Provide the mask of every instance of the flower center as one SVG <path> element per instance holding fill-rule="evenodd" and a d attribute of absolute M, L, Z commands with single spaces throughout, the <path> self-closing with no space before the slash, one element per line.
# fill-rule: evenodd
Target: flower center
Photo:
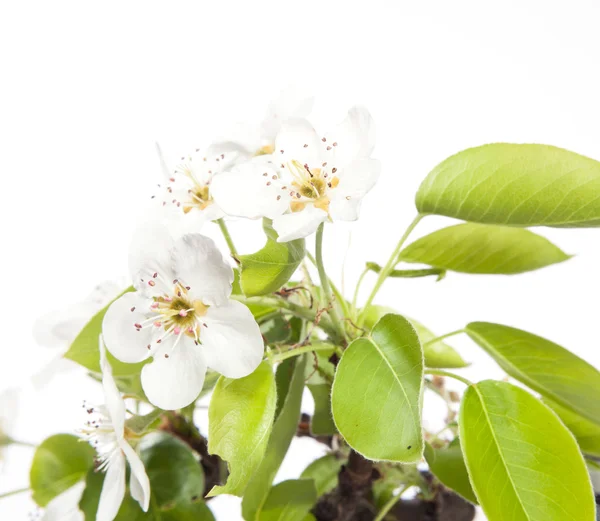
<path fill-rule="evenodd" d="M 182 204 L 184 213 L 188 213 L 194 208 L 203 210 L 213 203 L 213 199 L 210 195 L 208 184 L 202 185 L 195 183 L 193 188 L 188 191 L 190 198 Z"/>
<path fill-rule="evenodd" d="M 337 187 L 339 183 L 339 178 L 330 176 L 328 172 L 320 168 L 310 169 L 305 165 L 301 165 L 298 161 L 294 160 L 286 164 L 293 178 L 292 185 L 294 190 L 289 194 L 296 198 L 290 204 L 290 211 L 295 212 L 302 211 L 306 206 L 307 203 L 312 202 L 314 206 L 327 212 L 329 211 L 330 200 L 328 196 L 328 191 Z"/>
<path fill-rule="evenodd" d="M 273 145 L 269 144 L 271 145 L 265 145 L 263 146 L 255 152 L 254 157 L 258 156 L 267 155 L 273 154 L 275 149 Z"/>

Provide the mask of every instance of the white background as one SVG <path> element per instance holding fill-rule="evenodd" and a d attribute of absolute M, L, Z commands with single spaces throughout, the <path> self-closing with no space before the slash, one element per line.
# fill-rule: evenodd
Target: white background
<path fill-rule="evenodd" d="M 97 282 L 125 274 L 128 243 L 137 218 L 161 176 L 153 147 L 156 139 L 176 155 L 206 144 L 236 121 L 259 121 L 269 100 L 285 85 L 300 84 L 317 94 L 316 123 L 340 121 L 349 106 L 358 102 L 369 107 L 379 127 L 376 155 L 384 164 L 382 179 L 365 201 L 358 224 L 326 227 L 326 258 L 332 277 L 340 281 L 342 261 L 346 257 L 345 287 L 353 285 L 366 260 L 383 262 L 415 212 L 413 198 L 421 179 L 441 160 L 462 148 L 497 141 L 548 143 L 600 158 L 600 30 L 600 7 L 593 1 L 403 2 L 261 2 L 5 1 L 0 4 L 0 73 L 1 285 L 0 388 L 26 383 L 27 376 L 53 355 L 33 344 L 30 330 L 37 315 L 70 305 L 86 295 Z M 538 230 L 576 258 L 532 274 L 510 277 L 450 275 L 440 284 L 428 279 L 390 282 L 377 299 L 422 321 L 440 334 L 462 327 L 470 320 L 490 320 L 541 333 L 599 366 L 598 313 L 600 230 Z M 59 378 L 23 405 L 16 435 L 33 443 L 54 432 L 70 432 L 78 427 L 81 399 L 98 399 L 97 387 L 76 372 Z M 14 449 L 0 481 L 0 492 L 27 485 L 29 449 Z M 470 377 L 503 376 L 466 338 L 451 340 L 474 365 Z M 320 449 L 301 439 L 285 464 L 281 477 L 295 477 Z M 258 223 L 232 223 L 231 228 L 240 250 L 251 251 L 262 243 Z M 33 505 L 22 495 L 0 503 L 0 519 L 22 520 Z M 219 520 L 238 520 L 237 501 L 224 498 L 215 500 Z M 449 222 L 430 217 L 418 228 L 415 237 Z"/>

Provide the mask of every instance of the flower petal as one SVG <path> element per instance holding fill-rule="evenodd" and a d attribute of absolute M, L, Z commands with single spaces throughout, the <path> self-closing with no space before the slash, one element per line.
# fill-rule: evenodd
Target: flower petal
<path fill-rule="evenodd" d="M 99 341 L 100 359 L 102 374 L 103 389 L 105 398 L 104 402 L 107 409 L 116 434 L 118 439 L 122 439 L 124 435 L 125 419 L 125 404 L 118 389 L 113 376 L 111 367 L 106 355 L 106 349 L 100 335 Z"/>
<path fill-rule="evenodd" d="M 171 251 L 175 242 L 174 235 L 167 226 L 159 222 L 150 221 L 138 227 L 134 233 L 129 250 L 129 268 L 134 287 L 148 296 L 160 296 L 171 289 L 171 281 L 175 278 L 173 271 L 171 259 Z"/>
<path fill-rule="evenodd" d="M 103 320 L 102 328 L 104 341 L 109 352 L 119 360 L 126 363 L 136 363 L 145 360 L 148 356 L 147 345 L 151 344 L 153 335 L 152 328 L 144 328 L 140 330 L 134 324 L 141 324 L 149 315 L 151 300 L 143 297 L 137 292 L 128 292 L 111 304 Z"/>
<path fill-rule="evenodd" d="M 226 305 L 211 307 L 203 318 L 207 327 L 202 328 L 200 338 L 202 351 L 208 366 L 225 376 L 229 378 L 240 378 L 252 373 L 260 363 L 264 355 L 264 344 L 259 327 L 249 309 L 239 302 L 230 300 Z"/>
<path fill-rule="evenodd" d="M 80 481 L 51 500 L 46 507 L 41 521 L 84 521 L 84 514 L 79 510 L 79 506 L 85 487 L 85 482 Z"/>
<path fill-rule="evenodd" d="M 263 140 L 272 143 L 280 129 L 283 122 L 291 118 L 306 118 L 311 111 L 314 104 L 314 97 L 310 96 L 305 90 L 294 86 L 289 86 L 281 91 L 279 95 L 270 102 L 266 116 L 261 125 L 261 133 Z"/>
<path fill-rule="evenodd" d="M 375 127 L 373 119 L 367 109 L 363 107 L 357 106 L 350 109 L 346 118 L 330 134 L 326 135 L 326 142 L 327 146 L 332 148 L 329 150 L 331 157 L 327 160 L 331 165 L 341 169 L 355 159 L 360 159 L 369 157 L 373 150 L 375 143 Z"/>
<path fill-rule="evenodd" d="M 281 129 L 276 138 L 273 160 L 276 164 L 286 164 L 292 161 L 297 161 L 302 165 L 308 165 L 309 169 L 320 168 L 324 160 L 324 144 L 318 136 L 311 124 L 306 119 L 290 119 L 283 123 Z"/>
<path fill-rule="evenodd" d="M 137 501 L 144 512 L 148 512 L 151 491 L 149 479 L 142 461 L 137 453 L 127 442 L 123 440 L 120 445 L 131 468 L 130 483 L 130 492 L 132 497 Z"/>
<path fill-rule="evenodd" d="M 356 198 L 348 200 L 343 198 L 331 200 L 329 207 L 329 213 L 333 221 L 354 221 L 358 219 L 359 215 L 360 204 L 363 198 Z"/>
<path fill-rule="evenodd" d="M 273 227 L 278 234 L 278 242 L 286 242 L 297 239 L 306 237 L 315 232 L 320 223 L 324 222 L 328 216 L 327 212 L 316 208 L 312 204 L 309 204 L 301 211 L 283 215 L 273 220 Z"/>
<path fill-rule="evenodd" d="M 184 335 L 174 349 L 169 350 L 168 345 L 172 346 L 172 342 L 166 345 L 164 349 L 154 357 L 153 362 L 144 366 L 141 375 L 142 386 L 150 402 L 161 409 L 170 410 L 178 409 L 187 406 L 195 400 L 202 389 L 206 370 L 206 363 L 202 355 L 201 348 L 188 337 Z M 168 354 L 168 359 L 163 355 Z"/>
<path fill-rule="evenodd" d="M 219 305 L 225 303 L 231 293 L 233 278 L 233 270 L 225 261 L 220 251 L 211 239 L 200 234 L 187 234 L 177 240 L 172 252 L 172 263 L 176 279 L 190 288 L 190 295 L 195 299 L 199 299 L 208 305 Z"/>
<path fill-rule="evenodd" d="M 126 472 L 125 457 L 121 451 L 116 451 L 112 457 L 107 470 L 101 493 L 96 517 L 96 521 L 113 521 L 117 515 L 125 494 L 126 484 Z"/>
<path fill-rule="evenodd" d="M 214 177 L 211 186 L 211 192 L 217 204 L 229 215 L 254 219 L 265 217 L 273 219 L 286 211 L 290 199 L 289 190 L 283 189 L 284 185 L 277 172 L 271 165 L 263 162 L 252 161 L 244 164 L 231 171 L 219 174 Z"/>

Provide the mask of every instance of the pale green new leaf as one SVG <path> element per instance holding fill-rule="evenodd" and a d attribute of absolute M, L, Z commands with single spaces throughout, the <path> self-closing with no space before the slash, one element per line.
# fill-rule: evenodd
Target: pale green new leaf
<path fill-rule="evenodd" d="M 45 506 L 57 496 L 85 478 L 88 471 L 94 464 L 95 451 L 91 446 L 75 436 L 68 434 L 58 434 L 48 438 L 39 445 L 35 451 L 30 471 L 30 484 L 33 500 L 40 506 Z"/>
<path fill-rule="evenodd" d="M 270 364 L 263 362 L 250 376 L 239 379 L 220 378 L 215 388 L 209 407 L 209 424 L 208 447 L 209 453 L 218 455 L 228 463 L 230 472 L 225 486 L 216 486 L 208 493 L 209 497 L 224 493 L 242 496 L 250 479 L 263 458 L 273 423 L 277 399 L 274 374 Z"/>
<path fill-rule="evenodd" d="M 82 330 L 73 342 L 64 357 L 74 361 L 93 372 L 97 373 L 101 373 L 100 363 L 99 342 L 99 336 L 102 331 L 102 323 L 109 306 L 117 299 L 125 293 L 134 291 L 134 287 L 130 287 L 95 315 Z M 119 361 L 107 352 L 107 355 L 113 370 L 113 374 L 116 376 L 139 374 L 145 362 L 134 364 L 127 364 Z"/>
<path fill-rule="evenodd" d="M 141 435 L 147 432 L 159 422 L 161 417 L 164 413 L 164 411 L 160 409 L 155 409 L 146 415 L 134 416 L 128 419 L 125 424 L 127 429 L 137 435 Z"/>
<path fill-rule="evenodd" d="M 526 229 L 474 223 L 465 223 L 438 230 L 415 241 L 405 248 L 400 255 L 400 260 L 412 263 L 427 264 L 441 269 L 474 274 L 515 274 L 534 270 L 567 260 L 569 256 L 545 238 Z"/>
<path fill-rule="evenodd" d="M 268 294 L 278 290 L 287 282 L 299 266 L 305 255 L 305 239 L 300 239 L 282 243 L 277 243 L 277 234 L 273 229 L 270 221 L 265 218 L 263 227 L 267 236 L 267 242 L 261 250 L 256 253 L 238 256 L 241 266 L 240 284 L 244 295 L 248 297 Z"/>
<path fill-rule="evenodd" d="M 600 372 L 592 366 L 566 349 L 546 339 L 525 331 L 502 325 L 484 322 L 472 322 L 465 329 L 466 333 L 495 360 L 506 373 L 543 395 L 572 410 L 587 419 L 600 425 L 600 407 L 598 407 L 598 398 L 600 394 Z"/>
<path fill-rule="evenodd" d="M 464 150 L 442 162 L 428 175 L 419 188 L 416 198 L 417 209 L 423 214 L 437 214 L 480 223 L 519 226 L 600 227 L 600 163 L 593 159 L 556 147 L 537 144 L 520 144 L 496 143 Z"/>
<path fill-rule="evenodd" d="M 332 490 L 338 485 L 338 475 L 342 467 L 345 463 L 345 460 L 332 453 L 330 453 L 314 461 L 304 469 L 300 477 L 304 479 L 313 479 L 319 497 Z"/>
<path fill-rule="evenodd" d="M 285 386 L 278 385 L 278 389 L 286 387 L 287 391 L 285 399 L 281 402 L 281 406 L 268 441 L 267 449 L 261 463 L 247 486 L 242 503 L 242 515 L 246 521 L 253 521 L 263 518 L 259 517 L 274 478 L 288 450 L 290 444 L 297 431 L 300 414 L 300 410 L 304 385 L 304 378 L 306 363 L 306 355 L 290 361 L 289 365 L 281 364 L 277 371 L 283 370 L 289 379 L 289 384 Z M 287 367 L 293 368 L 291 375 Z M 281 382 L 281 378 L 278 373 L 278 381 Z"/>
<path fill-rule="evenodd" d="M 427 343 L 437 337 L 434 333 L 422 324 L 414 319 L 407 317 L 418 334 L 423 350 L 425 366 L 431 368 L 461 368 L 469 365 L 456 350 L 446 343 L 442 341 L 438 341 L 431 343 Z M 393 309 L 383 306 L 371 305 L 365 314 L 365 319 L 364 324 L 367 329 L 372 329 L 375 324 L 385 315 L 389 313 L 397 313 Z"/>
<path fill-rule="evenodd" d="M 430 470 L 445 486 L 453 490 L 472 503 L 477 504 L 478 502 L 470 482 L 468 473 L 466 468 L 462 451 L 459 443 L 455 443 L 443 448 L 434 448 L 429 444 L 426 445 L 424 454 Z"/>
<path fill-rule="evenodd" d="M 585 463 L 574 438 L 550 409 L 526 391 L 508 383 L 488 380 L 470 386 L 464 395 L 460 413 L 460 439 L 472 486 L 489 521 L 595 521 L 595 502 Z"/>
<path fill-rule="evenodd" d="M 339 431 L 350 446 L 368 459 L 411 463 L 419 461 L 423 452 L 423 442 L 421 422 L 423 370 L 423 355 L 418 336 L 410 322 L 400 315 L 387 314 L 374 327 L 369 338 L 357 339 L 346 349 L 338 365 L 332 391 L 332 410 L 335 423 Z"/>
<path fill-rule="evenodd" d="M 594 456 L 600 458 L 600 426 L 579 415 L 571 410 L 560 405 L 552 400 L 545 398 L 543 401 L 556 412 L 566 426 L 572 433 L 575 437 L 581 450 L 584 454 Z"/>
<path fill-rule="evenodd" d="M 261 511 L 257 518 L 257 521 L 303 521 L 309 513 L 310 510 L 317 500 L 317 494 L 313 480 L 309 479 L 301 479 L 297 480 L 290 480 L 282 482 L 271 488 Z"/>

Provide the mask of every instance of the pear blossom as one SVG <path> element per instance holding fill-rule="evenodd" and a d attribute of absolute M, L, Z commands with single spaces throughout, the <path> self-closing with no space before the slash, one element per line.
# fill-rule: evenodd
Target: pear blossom
<path fill-rule="evenodd" d="M 101 336 L 99 341 L 102 375 L 102 381 L 105 399 L 105 404 L 99 407 L 86 407 L 88 414 L 92 416 L 81 431 L 85 438 L 97 451 L 98 470 L 106 472 L 105 478 L 99 502 L 96 521 L 113 521 L 119 510 L 125 494 L 126 484 L 126 462 L 131 467 L 130 486 L 130 493 L 144 511 L 148 512 L 150 497 L 150 483 L 143 464 L 139 456 L 126 439 L 125 432 L 125 404 L 119 392 L 112 374 L 112 369 L 107 359 L 104 343 Z"/>
<path fill-rule="evenodd" d="M 124 294 L 110 306 L 103 320 L 103 333 L 107 348 L 117 359 L 127 363 L 140 362 L 152 357 L 153 361 L 143 367 L 141 375 L 142 386 L 150 402 L 159 407 L 167 410 L 185 407 L 196 399 L 202 388 L 207 366 L 227 377 L 240 378 L 252 373 L 263 358 L 264 346 L 260 330 L 249 309 L 242 304 L 229 298 L 232 290 L 233 272 L 212 240 L 198 233 L 174 237 L 165 226 L 149 225 L 139 229 L 132 242 L 129 263 L 136 291 Z"/>
<path fill-rule="evenodd" d="M 39 388 L 46 384 L 57 374 L 77 366 L 76 364 L 64 358 L 63 355 L 82 329 L 91 319 L 94 315 L 120 294 L 127 285 L 125 280 L 112 280 L 99 283 L 86 298 L 64 309 L 52 311 L 38 318 L 34 324 L 33 331 L 34 339 L 38 344 L 56 351 L 56 356 L 52 359 L 37 373 L 33 377 L 34 385 Z"/>
<path fill-rule="evenodd" d="M 374 147 L 375 135 L 373 119 L 365 108 L 355 107 L 349 111 L 345 120 L 330 133 L 321 138 L 306 119 L 290 119 L 283 123 L 276 139 L 274 154 L 266 161 L 251 161 L 223 173 L 214 179 L 212 193 L 217 204 L 229 215 L 251 218 L 268 217 L 273 219 L 273 226 L 279 235 L 278 242 L 284 242 L 308 236 L 324 221 L 352 221 L 358 218 L 361 200 L 377 181 L 380 170 L 380 162 L 370 157 Z"/>
<path fill-rule="evenodd" d="M 306 118 L 311 111 L 314 103 L 314 98 L 303 89 L 296 86 L 288 86 L 279 93 L 269 104 L 264 117 L 259 125 L 238 125 L 237 129 L 228 136 L 230 140 L 238 143 L 254 156 L 269 155 L 275 151 L 275 138 L 284 122 L 292 118 Z"/>
<path fill-rule="evenodd" d="M 154 196 L 158 205 L 163 207 L 168 217 L 185 218 L 186 222 L 182 229 L 191 231 L 199 229 L 204 222 L 217 220 L 223 217 L 224 213 L 214 201 L 211 192 L 211 183 L 214 177 L 221 172 L 231 168 L 237 163 L 245 161 L 250 157 L 250 153 L 240 145 L 232 142 L 214 143 L 205 150 L 197 149 L 190 154 L 181 157 L 178 163 L 174 167 L 169 168 L 160 147 L 157 145 L 161 166 L 167 183 L 166 187 L 158 196 Z"/>
<path fill-rule="evenodd" d="M 85 489 L 85 482 L 80 481 L 50 501 L 46 507 L 43 515 L 40 521 L 84 521 L 85 517 L 79 508 L 79 504 Z"/>

